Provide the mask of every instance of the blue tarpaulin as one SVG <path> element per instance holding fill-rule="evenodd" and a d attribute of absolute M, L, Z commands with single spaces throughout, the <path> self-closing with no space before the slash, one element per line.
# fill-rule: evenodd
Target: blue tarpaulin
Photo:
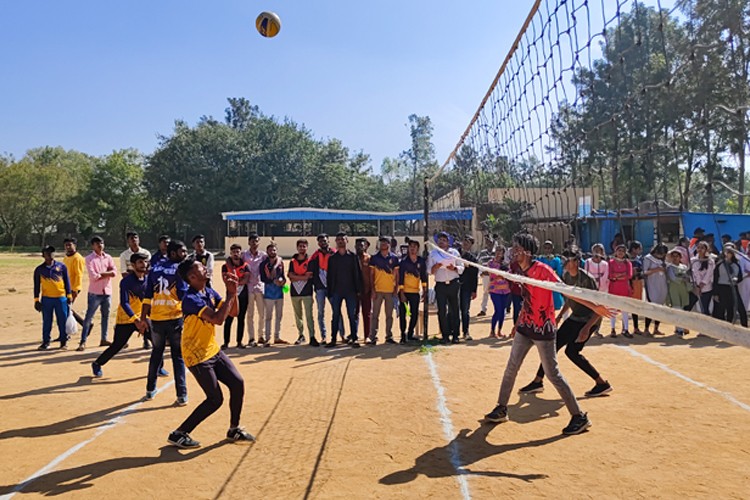
<path fill-rule="evenodd" d="M 686 212 L 681 214 L 683 228 L 686 236 L 691 237 L 695 229 L 700 228 L 704 229 L 706 233 L 713 233 L 718 242 L 722 234 L 729 234 L 734 241 L 739 238 L 739 233 L 750 231 L 750 214 L 699 213 L 693 212 Z"/>
<path fill-rule="evenodd" d="M 379 221 L 416 221 L 425 219 L 422 211 L 400 212 L 365 212 L 342 210 L 334 210 L 311 208 L 289 208 L 287 209 L 265 210 L 234 212 L 223 212 L 222 216 L 224 220 L 251 221 Z M 472 208 L 460 208 L 451 210 L 430 211 L 429 216 L 430 220 L 472 220 Z"/>

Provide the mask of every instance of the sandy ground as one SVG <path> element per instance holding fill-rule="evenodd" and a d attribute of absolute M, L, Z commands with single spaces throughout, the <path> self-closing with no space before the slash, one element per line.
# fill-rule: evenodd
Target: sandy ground
<path fill-rule="evenodd" d="M 229 413 L 226 405 L 192 433 L 204 447 L 184 452 L 166 445 L 166 437 L 202 399 L 202 392 L 188 373 L 189 406 L 177 408 L 171 378 L 158 379 L 162 390 L 153 401 L 142 402 L 149 353 L 136 341 L 104 367 L 104 378 L 92 379 L 89 365 L 103 348 L 93 347 L 84 352 L 52 350 L 36 352 L 41 336 L 41 317 L 33 310 L 31 273 L 39 258 L 0 255 L 0 487 L 0 495 L 74 495 L 81 498 L 152 498 L 491 498 L 508 496 L 572 498 L 653 497 L 747 498 L 750 484 L 750 350 L 702 338 L 616 339 L 592 340 L 584 353 L 616 388 L 610 397 L 581 400 L 594 425 L 588 433 L 567 438 L 559 434 L 570 418 L 551 385 L 540 395 L 511 399 L 510 422 L 496 426 L 482 425 L 479 418 L 494 406 L 510 342 L 485 339 L 489 328 L 486 317 L 473 323 L 471 333 L 478 341 L 437 349 L 427 356 L 416 348 L 395 345 L 327 350 L 302 345 L 227 351 L 247 381 L 243 423 L 259 440 L 252 446 L 224 443 Z M 594 384 L 564 357 L 560 366 L 579 396 Z M 296 336 L 290 304 L 286 304 L 282 336 L 291 342 Z M 518 386 L 529 381 L 539 359 L 532 351 L 520 374 Z M 428 366 L 434 362 L 448 415 L 438 411 L 439 394 Z M 85 297 L 75 308 L 84 313 Z M 431 332 L 438 331 L 435 319 L 431 318 Z M 96 326 L 91 339 L 99 339 Z"/>

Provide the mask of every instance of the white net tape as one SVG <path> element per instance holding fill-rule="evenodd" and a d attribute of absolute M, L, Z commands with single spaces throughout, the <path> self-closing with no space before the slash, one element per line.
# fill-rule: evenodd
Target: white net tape
<path fill-rule="evenodd" d="M 556 283 L 538 280 L 486 267 L 463 259 L 455 258 L 465 264 L 473 266 L 484 272 L 499 275 L 508 280 L 538 287 L 557 292 L 570 297 L 575 297 L 619 311 L 625 311 L 684 328 L 699 332 L 710 337 L 736 345 L 750 348 L 750 330 L 744 327 L 736 325 L 698 313 L 680 310 L 632 298 L 613 295 L 605 292 L 591 290 L 570 286 L 560 282 Z M 454 258 L 431 242 L 427 241 L 430 247 Z"/>

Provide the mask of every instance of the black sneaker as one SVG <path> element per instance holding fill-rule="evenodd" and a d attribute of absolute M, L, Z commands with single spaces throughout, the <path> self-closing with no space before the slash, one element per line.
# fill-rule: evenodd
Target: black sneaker
<path fill-rule="evenodd" d="M 389 344 L 396 344 L 396 341 L 391 337 L 387 338 L 386 338 L 385 342 Z"/>
<path fill-rule="evenodd" d="M 497 405 L 491 412 L 485 415 L 485 420 L 489 422 L 495 423 L 499 423 L 508 421 L 507 410 L 506 406 Z"/>
<path fill-rule="evenodd" d="M 234 428 L 230 428 L 227 433 L 226 437 L 230 440 L 236 442 L 255 442 L 255 437 L 246 431 L 241 427 Z"/>
<path fill-rule="evenodd" d="M 542 393 L 544 390 L 543 382 L 538 382 L 532 381 L 532 382 L 523 387 L 518 390 L 519 394 L 527 394 Z"/>
<path fill-rule="evenodd" d="M 336 346 L 336 342 L 335 338 L 329 342 L 325 344 L 324 344 L 326 348 L 332 348 Z"/>
<path fill-rule="evenodd" d="M 297 345 L 303 344 L 305 342 L 305 338 L 304 335 L 299 335 L 297 340 L 296 340 L 294 344 Z"/>
<path fill-rule="evenodd" d="M 103 373 L 101 367 L 102 366 L 95 362 L 92 362 L 91 365 L 93 376 L 98 378 L 103 376 Z"/>
<path fill-rule="evenodd" d="M 586 397 L 595 397 L 602 396 L 609 393 L 613 390 L 609 382 L 605 381 L 605 384 L 597 384 L 590 390 L 584 393 Z"/>
<path fill-rule="evenodd" d="M 311 337 L 310 342 L 309 340 L 309 345 L 313 347 L 317 347 L 321 345 L 315 337 Z"/>
<path fill-rule="evenodd" d="M 585 412 L 572 417 L 568 426 L 563 429 L 562 433 L 566 435 L 573 435 L 578 434 L 583 432 L 592 425 Z"/>
<path fill-rule="evenodd" d="M 39 346 L 38 346 L 37 350 L 41 351 L 50 349 L 49 348 L 49 343 L 43 343 Z"/>
<path fill-rule="evenodd" d="M 400 346 L 401 345 L 405 345 L 407 342 L 405 337 L 403 336 L 402 336 L 399 341 Z"/>
<path fill-rule="evenodd" d="M 460 341 L 458 337 L 454 337 L 451 341 L 452 344 L 459 344 L 460 342 Z"/>
<path fill-rule="evenodd" d="M 358 341 L 356 340 L 352 340 L 350 344 L 350 347 L 353 348 L 360 348 L 360 345 Z"/>
<path fill-rule="evenodd" d="M 174 431 L 169 434 L 168 438 L 168 442 L 173 445 L 183 449 L 190 448 L 195 448 L 200 447 L 200 443 L 191 438 L 188 433 L 181 431 Z"/>

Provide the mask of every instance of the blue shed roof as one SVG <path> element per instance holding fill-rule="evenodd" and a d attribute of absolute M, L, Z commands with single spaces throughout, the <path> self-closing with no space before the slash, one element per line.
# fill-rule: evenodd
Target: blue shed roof
<path fill-rule="evenodd" d="M 304 208 L 292 208 L 265 210 L 229 212 L 222 212 L 223 220 L 260 221 L 322 221 L 326 220 L 343 221 L 403 221 L 424 220 L 423 211 L 395 212 L 367 212 L 344 210 L 336 210 L 302 207 Z M 431 220 L 472 220 L 472 208 L 460 208 L 451 210 L 430 211 L 429 216 Z"/>

